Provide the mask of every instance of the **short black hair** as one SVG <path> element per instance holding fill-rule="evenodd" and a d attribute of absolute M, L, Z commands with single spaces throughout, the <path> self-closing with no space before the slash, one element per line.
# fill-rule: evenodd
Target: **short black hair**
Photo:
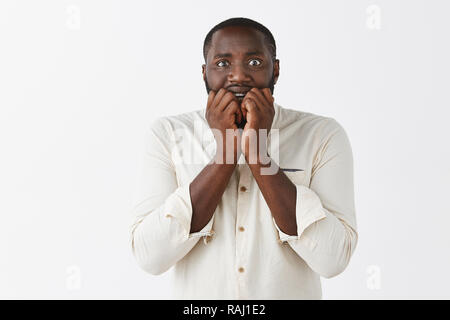
<path fill-rule="evenodd" d="M 211 29 L 206 36 L 204 41 L 203 50 L 203 54 L 206 63 L 207 54 L 209 50 L 211 43 L 213 35 L 215 32 L 226 27 L 233 26 L 240 26 L 249 27 L 257 30 L 263 33 L 270 53 L 271 53 L 273 61 L 276 57 L 276 45 L 275 40 L 271 32 L 265 26 L 260 23 L 250 19 L 241 17 L 237 17 L 228 19 L 218 24 Z"/>

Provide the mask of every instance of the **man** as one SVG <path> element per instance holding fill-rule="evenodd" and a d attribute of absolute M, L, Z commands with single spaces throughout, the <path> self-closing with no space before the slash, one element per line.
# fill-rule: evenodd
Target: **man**
<path fill-rule="evenodd" d="M 174 297 L 185 299 L 321 299 L 320 276 L 328 278 L 341 273 L 347 266 L 357 243 L 357 238 L 353 191 L 353 164 L 351 147 L 345 132 L 335 119 L 283 108 L 275 103 L 272 94 L 279 75 L 279 61 L 276 57 L 275 41 L 270 31 L 258 22 L 243 18 L 232 18 L 214 27 L 206 36 L 204 47 L 205 64 L 201 67 L 208 95 L 206 108 L 174 116 L 162 117 L 153 122 L 148 131 L 143 165 L 131 229 L 131 246 L 138 263 L 145 271 L 155 275 L 163 273 L 173 266 Z"/>

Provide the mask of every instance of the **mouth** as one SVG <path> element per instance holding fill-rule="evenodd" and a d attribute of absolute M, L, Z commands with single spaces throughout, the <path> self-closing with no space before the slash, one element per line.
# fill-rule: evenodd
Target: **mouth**
<path fill-rule="evenodd" d="M 233 93 L 238 100 L 243 100 L 244 96 L 245 98 L 246 93 L 236 92 L 237 93 Z"/>
<path fill-rule="evenodd" d="M 239 105 L 241 105 L 242 102 L 247 93 L 251 90 L 251 87 L 238 87 L 236 86 L 232 88 L 234 89 L 228 89 L 237 99 L 239 101 Z M 242 113 L 240 114 L 242 115 L 240 123 L 236 123 L 236 124 L 239 129 L 243 129 L 247 123 L 246 118 Z"/>
<path fill-rule="evenodd" d="M 246 87 L 235 87 L 231 90 L 228 90 L 233 93 L 238 100 L 242 101 L 245 96 L 247 93 L 252 88 Z"/>

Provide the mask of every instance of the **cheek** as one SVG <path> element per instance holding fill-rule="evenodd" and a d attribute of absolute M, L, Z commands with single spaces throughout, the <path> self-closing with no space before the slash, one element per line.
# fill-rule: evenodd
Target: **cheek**
<path fill-rule="evenodd" d="M 208 84 L 211 90 L 218 91 L 219 89 L 224 87 L 226 80 L 226 76 L 222 74 L 219 74 L 211 72 L 207 72 L 206 76 L 207 78 Z"/>
<path fill-rule="evenodd" d="M 272 73 L 262 72 L 258 73 L 255 73 L 253 78 L 255 82 L 255 86 L 258 88 L 263 88 L 268 86 L 271 81 L 272 77 Z"/>

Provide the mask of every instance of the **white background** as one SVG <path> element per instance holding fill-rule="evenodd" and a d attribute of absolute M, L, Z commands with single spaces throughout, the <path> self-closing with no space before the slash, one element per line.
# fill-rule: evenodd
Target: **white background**
<path fill-rule="evenodd" d="M 152 276 L 139 269 L 128 246 L 129 214 L 145 126 L 157 116 L 172 115 L 203 108 L 207 99 L 201 72 L 203 39 L 210 28 L 221 21 L 236 16 L 252 18 L 266 25 L 275 34 L 281 70 L 274 97 L 281 106 L 332 117 L 342 124 L 350 139 L 354 153 L 355 189 L 359 242 L 348 268 L 338 277 L 322 281 L 324 299 L 381 299 L 450 298 L 450 223 L 449 184 L 450 178 L 449 123 L 449 53 L 450 6 L 448 1 L 229 1 L 223 2 L 201 1 L 32 1 L 2 0 L 0 6 L 0 284 L 0 298 L 80 299 L 115 298 L 167 298 L 170 272 L 160 276 Z"/>

